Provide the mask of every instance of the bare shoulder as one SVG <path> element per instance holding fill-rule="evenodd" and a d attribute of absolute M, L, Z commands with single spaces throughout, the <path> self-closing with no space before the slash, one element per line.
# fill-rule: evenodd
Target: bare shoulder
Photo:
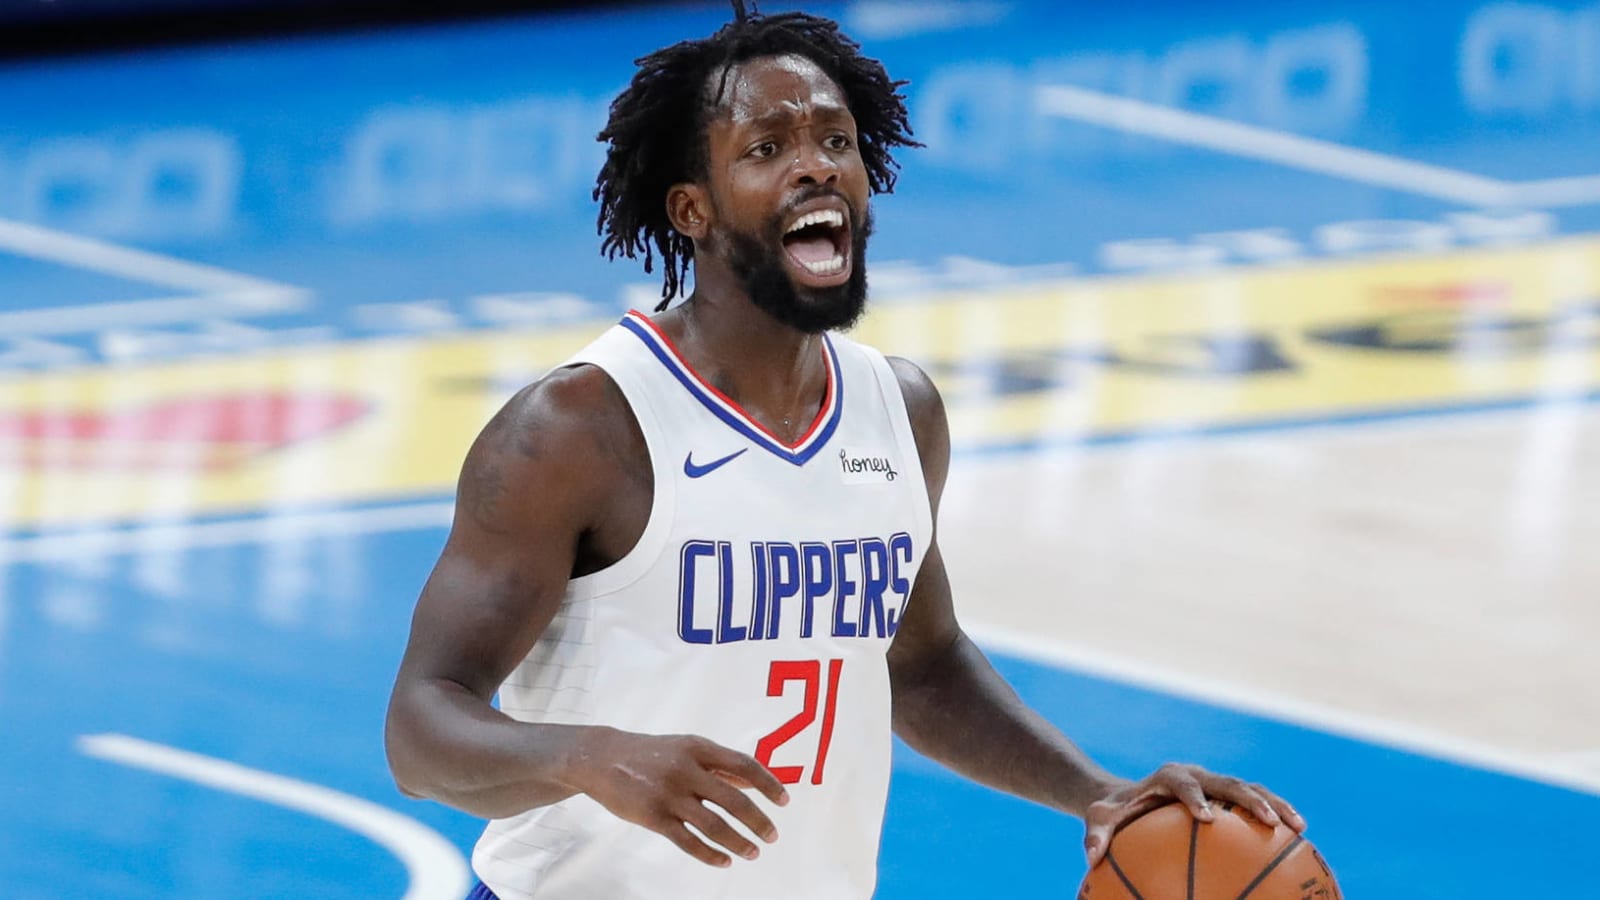
<path fill-rule="evenodd" d="M 948 423 L 942 396 L 929 376 L 916 364 L 902 357 L 888 356 L 887 360 L 898 381 L 919 446 L 925 458 L 930 447 L 928 442 L 936 438 L 948 447 Z"/>
<path fill-rule="evenodd" d="M 920 460 L 932 494 L 936 497 L 941 492 L 948 468 L 950 449 L 948 420 L 942 396 L 929 376 L 916 364 L 901 357 L 889 356 L 887 360 L 898 381 L 916 441 Z"/>
<path fill-rule="evenodd" d="M 902 357 L 887 356 L 886 359 L 895 375 L 914 421 L 921 415 L 926 416 L 943 410 L 942 399 L 937 388 L 928 375 L 915 363 Z"/>
<path fill-rule="evenodd" d="M 620 391 L 606 374 L 596 367 L 571 367 L 553 372 L 509 398 L 483 429 L 467 454 L 458 485 L 455 516 L 447 541 L 419 599 L 404 667 L 461 684 L 486 700 L 534 644 L 559 607 L 564 589 L 613 497 L 617 495 L 616 460 L 631 451 L 626 447 L 606 447 L 627 432 L 633 417 Z"/>
<path fill-rule="evenodd" d="M 604 370 L 594 365 L 580 364 L 554 370 L 514 394 L 485 428 L 484 437 L 512 444 L 518 451 L 528 455 L 537 455 L 547 443 L 601 439 L 612 436 L 614 431 L 633 421 L 632 413 L 622 392 Z"/>
<path fill-rule="evenodd" d="M 470 515 L 479 526 L 491 531 L 509 530 L 520 515 L 530 512 L 524 503 L 506 504 L 505 497 L 528 497 L 531 490 L 547 500 L 570 499 L 572 508 L 582 508 L 591 493 L 601 490 L 617 468 L 633 468 L 647 458 L 643 436 L 622 392 L 604 370 L 590 364 L 556 369 L 513 395 L 482 430 L 466 457 L 458 487 L 458 511 Z"/>

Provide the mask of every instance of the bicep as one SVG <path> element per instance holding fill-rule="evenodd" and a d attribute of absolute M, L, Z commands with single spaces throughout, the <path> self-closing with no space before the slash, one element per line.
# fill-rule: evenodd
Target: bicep
<path fill-rule="evenodd" d="M 595 506 L 595 484 L 604 478 L 593 470 L 601 458 L 586 446 L 588 429 L 558 408 L 553 410 L 536 395 L 519 406 L 515 400 L 487 426 L 469 452 L 459 481 L 454 521 L 443 550 L 419 597 L 400 675 L 404 679 L 452 681 L 487 701 L 514 666 L 528 653 L 558 611 L 588 517 Z"/>
<path fill-rule="evenodd" d="M 950 583 L 936 541 L 930 547 L 920 567 L 900 625 L 888 652 L 888 663 L 892 678 L 897 682 L 916 681 L 929 665 L 953 645 L 962 633 L 954 612 Z"/>
<path fill-rule="evenodd" d="M 475 528 L 456 525 L 417 602 L 401 674 L 415 678 L 452 680 L 486 701 L 516 664 L 527 654 L 559 609 L 572 559 L 574 541 L 554 530 L 545 532 L 532 544 L 513 549 L 503 540 L 484 540 Z"/>
<path fill-rule="evenodd" d="M 903 359 L 890 358 L 891 366 L 897 377 L 915 439 L 934 523 L 934 534 L 918 572 L 900 627 L 889 652 L 890 673 L 898 680 L 909 677 L 913 680 L 956 641 L 961 632 L 954 611 L 950 584 L 938 542 L 937 519 L 950 458 L 950 444 L 947 415 L 940 394 L 929 378 L 915 365 Z"/>

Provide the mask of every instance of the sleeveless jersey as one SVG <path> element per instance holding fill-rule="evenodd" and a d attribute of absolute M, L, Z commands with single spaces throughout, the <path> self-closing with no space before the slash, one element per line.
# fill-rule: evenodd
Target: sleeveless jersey
<path fill-rule="evenodd" d="M 489 823 L 472 856 L 476 873 L 503 900 L 620 900 L 678 897 L 700 900 L 866 900 L 873 892 L 891 755 L 890 688 L 885 658 L 931 538 L 932 516 L 916 446 L 897 379 L 881 353 L 835 335 L 821 341 L 828 375 L 825 402 L 806 436 L 795 445 L 784 444 L 696 374 L 649 319 L 633 311 L 571 360 L 601 367 L 620 388 L 641 428 L 654 472 L 654 497 L 647 525 L 635 548 L 611 567 L 571 581 L 554 622 L 499 690 L 501 711 L 522 721 L 607 725 L 644 734 L 696 734 L 758 758 L 786 783 L 791 802 L 784 808 L 752 795 L 779 828 L 775 845 L 757 841 L 761 858 L 715 869 L 689 856 L 661 835 L 619 819 L 584 795 Z"/>

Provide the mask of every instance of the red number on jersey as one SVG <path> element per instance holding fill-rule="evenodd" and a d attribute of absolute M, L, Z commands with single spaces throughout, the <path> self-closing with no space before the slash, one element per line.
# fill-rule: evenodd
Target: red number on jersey
<path fill-rule="evenodd" d="M 803 778 L 803 767 L 796 765 L 772 767 L 771 761 L 774 751 L 806 729 L 816 718 L 819 693 L 821 693 L 821 662 L 817 660 L 773 661 L 770 666 L 767 693 L 771 697 L 783 696 L 788 682 L 799 681 L 804 683 L 804 698 L 802 710 L 759 741 L 756 748 L 755 758 L 770 769 L 782 784 L 796 784 Z M 837 690 L 842 669 L 843 659 L 830 659 L 828 663 L 828 676 L 821 727 L 811 781 L 815 786 L 822 783 L 826 759 L 831 743 L 837 705 Z"/>

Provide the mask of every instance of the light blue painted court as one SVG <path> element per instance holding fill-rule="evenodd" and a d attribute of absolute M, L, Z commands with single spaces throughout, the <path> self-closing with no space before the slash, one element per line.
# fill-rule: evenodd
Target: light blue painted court
<path fill-rule="evenodd" d="M 1111 769 L 1133 777 L 1174 758 L 1261 781 L 1295 802 L 1351 900 L 1600 898 L 1590 867 L 1600 808 L 1600 736 L 1592 686 L 1600 431 L 1594 426 L 1600 285 L 1591 242 L 1600 208 L 1600 7 L 1568 3 L 1156 4 L 1136 9 L 1024 0 L 915 3 L 864 0 L 808 7 L 839 19 L 906 87 L 922 150 L 905 152 L 898 193 L 879 199 L 871 261 L 876 302 L 887 315 L 926 313 L 939 372 L 966 385 L 943 536 L 964 620 L 995 640 L 995 663 L 1026 698 Z M 314 454 L 423 451 L 382 441 L 390 407 L 362 386 L 411 382 L 486 411 L 541 367 L 523 358 L 468 371 L 408 369 L 433 347 L 490 336 L 595 332 L 660 290 L 634 263 L 599 258 L 591 193 L 606 105 L 644 52 L 715 29 L 726 8 L 696 4 L 32 62 L 0 68 L 0 804 L 0 897 L 15 898 L 318 897 L 440 899 L 464 895 L 475 819 L 397 795 L 382 756 L 383 711 L 417 594 L 449 525 L 450 472 L 344 491 Z M 1330 328 L 1428 308 L 1348 352 L 1352 367 L 1452 329 L 1427 359 L 1455 364 L 1466 386 L 1408 401 L 1424 363 L 1347 379 L 1394 388 L 1394 401 L 1261 408 L 1174 427 L 1112 421 L 1067 437 L 1028 428 L 1149 378 L 1205 389 L 1280 375 L 1217 348 L 1260 348 L 1278 321 L 1217 285 L 1310 272 L 1274 309 L 1325 308 Z M 879 898 L 1073 897 L 1083 871 L 1078 822 L 966 783 L 899 746 L 881 855 Z M 1131 350 L 1040 355 L 1000 322 L 1010 297 L 1114 293 L 1129 283 L 1157 297 L 1192 286 L 1208 343 L 1149 344 L 1184 364 L 1139 367 Z M 217 425 L 206 397 L 328 395 L 320 380 L 335 369 L 367 407 L 325 427 Z M 1119 312 L 1063 302 L 1062 321 L 1121 340 Z M 1512 347 L 1528 380 L 1487 386 L 1485 342 Z M 387 346 L 418 354 L 346 374 L 343 359 L 381 360 Z M 1361 267 L 1382 290 L 1336 298 Z M 147 384 L 190 405 L 165 406 L 129 392 Z"/>

